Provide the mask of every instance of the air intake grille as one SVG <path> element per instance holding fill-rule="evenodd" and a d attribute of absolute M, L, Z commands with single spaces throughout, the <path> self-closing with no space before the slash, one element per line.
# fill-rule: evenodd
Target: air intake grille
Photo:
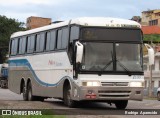
<path fill-rule="evenodd" d="M 102 91 L 98 91 L 99 95 L 100 98 L 104 98 L 115 97 L 121 97 L 124 98 L 122 97 L 127 98 L 130 96 L 131 92 L 132 91 L 104 91 L 100 90 Z"/>
<path fill-rule="evenodd" d="M 128 82 L 101 82 L 102 86 L 122 86 L 120 87 L 124 86 L 128 86 Z"/>

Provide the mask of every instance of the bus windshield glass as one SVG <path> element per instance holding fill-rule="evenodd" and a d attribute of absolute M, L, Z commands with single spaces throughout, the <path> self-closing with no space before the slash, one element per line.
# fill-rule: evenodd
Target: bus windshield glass
<path fill-rule="evenodd" d="M 81 71 L 104 71 L 121 71 L 140 72 L 142 71 L 142 57 L 140 51 L 141 53 L 141 48 L 140 44 L 121 43 L 108 43 L 90 42 L 85 42 L 83 43 L 84 47 L 84 53 L 83 60 L 81 66 Z M 114 70 L 113 65 L 117 65 L 114 67 L 116 67 L 115 70 Z M 115 50 L 114 48 L 115 46 Z"/>
<path fill-rule="evenodd" d="M 91 40 L 96 40 L 111 41 L 142 41 L 142 39 L 141 30 L 139 29 L 133 29 L 125 28 L 125 29 L 120 28 L 116 29 L 118 28 L 82 28 L 81 33 L 81 39 L 84 40 L 88 41 Z"/>

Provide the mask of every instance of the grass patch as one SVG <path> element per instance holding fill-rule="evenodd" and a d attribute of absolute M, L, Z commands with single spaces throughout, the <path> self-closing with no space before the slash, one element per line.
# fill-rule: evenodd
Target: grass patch
<path fill-rule="evenodd" d="M 66 118 L 66 116 L 60 115 L 41 115 L 33 116 L 35 115 L 31 115 L 29 116 L 0 116 L 0 118 Z"/>
<path fill-rule="evenodd" d="M 157 100 L 157 98 L 155 97 L 145 97 L 142 99 L 149 100 Z"/>

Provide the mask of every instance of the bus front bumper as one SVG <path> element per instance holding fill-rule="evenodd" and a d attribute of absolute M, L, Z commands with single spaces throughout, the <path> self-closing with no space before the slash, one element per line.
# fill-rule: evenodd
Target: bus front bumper
<path fill-rule="evenodd" d="M 78 96 L 79 100 L 90 100 L 97 101 L 118 100 L 137 100 L 141 101 L 143 98 L 143 87 L 81 87 L 79 90 L 79 94 Z"/>

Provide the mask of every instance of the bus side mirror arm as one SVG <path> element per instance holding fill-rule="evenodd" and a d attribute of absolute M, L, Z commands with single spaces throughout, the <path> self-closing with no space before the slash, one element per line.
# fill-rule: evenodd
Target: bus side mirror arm
<path fill-rule="evenodd" d="M 76 63 L 81 63 L 82 62 L 83 52 L 84 47 L 83 46 L 78 40 L 76 43 L 77 48 L 76 57 Z"/>

